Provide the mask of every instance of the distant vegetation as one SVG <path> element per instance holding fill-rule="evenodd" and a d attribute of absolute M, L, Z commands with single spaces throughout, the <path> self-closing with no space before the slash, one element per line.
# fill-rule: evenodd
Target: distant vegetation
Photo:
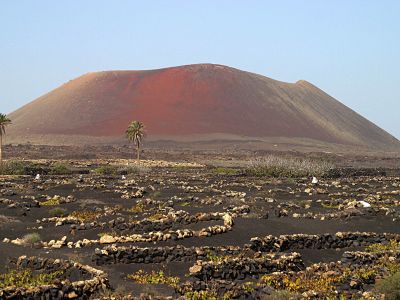
<path fill-rule="evenodd" d="M 48 173 L 51 175 L 67 175 L 72 173 L 72 171 L 69 165 L 61 163 L 54 163 L 50 168 L 50 169 Z"/>
<path fill-rule="evenodd" d="M 246 174 L 254 176 L 262 176 L 284 178 L 292 178 L 316 176 L 322 176 L 328 174 L 329 171 L 334 168 L 333 164 L 327 161 L 321 160 L 315 160 L 299 158 L 289 158 L 271 155 L 259 160 L 253 161 L 246 170 Z"/>
<path fill-rule="evenodd" d="M 52 217 L 64 217 L 68 215 L 68 213 L 66 209 L 58 207 L 54 208 L 49 211 L 49 215 Z"/>
<path fill-rule="evenodd" d="M 126 135 L 129 141 L 134 142 L 132 143 L 136 144 L 137 158 L 138 162 L 140 159 L 140 147 L 144 137 L 145 137 L 145 128 L 143 123 L 138 121 L 133 121 L 129 126 L 127 130 L 126 131 Z"/>
<path fill-rule="evenodd" d="M 150 170 L 148 167 L 140 166 L 128 166 L 108 165 L 103 165 L 105 166 L 100 166 L 93 171 L 95 174 L 100 175 L 110 175 L 114 176 L 119 175 L 140 174 L 146 173 Z"/>
<path fill-rule="evenodd" d="M 3 164 L 1 170 L 1 174 L 4 175 L 34 175 L 38 173 L 40 173 L 40 167 L 39 167 L 31 162 L 27 161 L 17 160 L 11 160 L 4 163 Z"/>
<path fill-rule="evenodd" d="M 23 240 L 23 244 L 28 245 L 32 245 L 36 243 L 41 241 L 42 240 L 40 235 L 37 233 L 29 233 L 31 234 L 27 234 L 21 239 Z"/>
<path fill-rule="evenodd" d="M 217 168 L 213 169 L 214 173 L 221 175 L 237 175 L 241 173 L 241 170 L 236 168 L 217 167 L 216 167 Z"/>

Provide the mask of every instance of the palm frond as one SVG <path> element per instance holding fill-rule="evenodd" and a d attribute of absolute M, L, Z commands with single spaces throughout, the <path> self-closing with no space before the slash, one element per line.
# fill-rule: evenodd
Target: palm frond
<path fill-rule="evenodd" d="M 10 125 L 11 124 L 11 120 L 4 114 L 0 113 L 0 135 L 5 135 L 6 131 L 6 126 Z"/>

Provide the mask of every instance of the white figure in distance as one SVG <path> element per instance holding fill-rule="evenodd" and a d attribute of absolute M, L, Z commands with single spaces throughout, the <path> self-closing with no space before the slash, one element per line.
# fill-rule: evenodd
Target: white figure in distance
<path fill-rule="evenodd" d="M 312 178 L 312 182 L 310 183 L 314 184 L 318 184 L 319 181 L 318 180 L 314 175 Z"/>

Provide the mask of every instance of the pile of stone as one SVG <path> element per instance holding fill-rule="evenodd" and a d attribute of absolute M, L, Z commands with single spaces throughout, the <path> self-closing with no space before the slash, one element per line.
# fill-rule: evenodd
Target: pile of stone
<path fill-rule="evenodd" d="M 4 198 L 0 198 L 0 204 L 3 204 L 7 206 L 7 208 L 27 208 L 40 207 L 40 203 L 36 200 L 31 201 L 33 202 L 28 202 L 24 201 L 24 202 L 12 200 Z"/>
<path fill-rule="evenodd" d="M 221 191 L 223 195 L 228 196 L 226 197 L 241 198 L 245 198 L 246 194 L 246 192 L 242 192 L 236 191 L 227 190 L 225 191 Z"/>
<path fill-rule="evenodd" d="M 100 224 L 100 226 L 104 228 L 108 227 L 122 231 L 124 230 L 128 230 L 135 233 L 142 233 L 152 231 L 163 231 L 177 226 L 178 225 L 186 225 L 199 222 L 208 221 L 216 221 L 220 220 L 224 218 L 225 214 L 219 213 L 199 213 L 195 215 L 191 215 L 183 210 L 177 211 L 171 211 L 161 219 L 157 220 L 150 220 L 146 218 L 140 221 L 134 222 L 128 222 L 123 218 L 119 218 L 112 220 L 107 223 Z"/>
<path fill-rule="evenodd" d="M 183 239 L 194 236 L 194 231 L 187 229 L 180 230 L 164 232 L 151 232 L 144 234 L 134 234 L 126 236 L 113 236 L 106 234 L 102 236 L 99 240 L 91 243 L 109 244 L 118 243 L 141 242 L 146 242 L 165 241 L 171 239 L 176 240 Z"/>
<path fill-rule="evenodd" d="M 400 240 L 400 234 L 383 233 L 351 232 L 338 232 L 335 234 L 321 234 L 317 235 L 299 234 L 275 236 L 270 235 L 263 238 L 257 237 L 251 239 L 250 244 L 245 246 L 255 251 L 270 252 L 285 251 L 295 249 L 327 249 L 344 248 L 361 246 L 365 246 L 377 243 L 385 243 L 391 240 Z"/>
<path fill-rule="evenodd" d="M 271 273 L 278 271 L 296 271 L 304 269 L 304 265 L 300 254 L 295 252 L 291 253 L 277 254 L 267 254 L 257 258 L 241 257 L 228 259 L 229 258 L 216 262 L 198 260 L 196 264 L 189 269 L 190 275 L 205 281 L 212 279 L 238 280 L 242 280 L 249 276 L 257 278 L 259 275 Z"/>
<path fill-rule="evenodd" d="M 62 270 L 68 270 L 73 269 L 90 278 L 88 279 L 72 282 L 66 278 L 55 279 L 53 284 L 31 288 L 12 286 L 0 289 L 0 299 L 31 299 L 35 300 L 48 299 L 86 299 L 91 295 L 99 291 L 109 289 L 109 282 L 107 276 L 107 274 L 102 271 L 83 264 L 57 259 L 49 259 L 34 257 L 21 256 L 14 262 L 17 269 L 31 269 L 34 271 L 46 270 L 46 272 L 52 272 Z"/>
<path fill-rule="evenodd" d="M 201 237 L 211 237 L 209 236 L 225 233 L 231 230 L 233 228 L 229 225 L 230 226 L 222 225 L 213 225 L 215 226 L 211 226 L 204 228 L 197 232 L 195 232 L 195 235 Z"/>
<path fill-rule="evenodd" d="M 132 191 L 123 190 L 122 193 L 121 198 L 123 199 L 127 199 L 142 198 L 146 192 L 145 189 L 146 188 L 141 187 L 140 188 L 136 188 Z"/>

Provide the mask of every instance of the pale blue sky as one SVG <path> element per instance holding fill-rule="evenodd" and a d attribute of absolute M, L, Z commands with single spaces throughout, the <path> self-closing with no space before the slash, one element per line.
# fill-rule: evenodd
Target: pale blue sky
<path fill-rule="evenodd" d="M 309 81 L 396 136 L 400 137 L 400 0 L 277 0 L 273 1 L 197 0 L 121 1 L 81 0 L 0 0 L 0 111 L 8 113 L 29 102 L 69 80 L 89 71 L 124 69 L 149 69 L 186 64 L 206 62 L 224 64 L 284 81 L 293 82 L 302 79 Z"/>

